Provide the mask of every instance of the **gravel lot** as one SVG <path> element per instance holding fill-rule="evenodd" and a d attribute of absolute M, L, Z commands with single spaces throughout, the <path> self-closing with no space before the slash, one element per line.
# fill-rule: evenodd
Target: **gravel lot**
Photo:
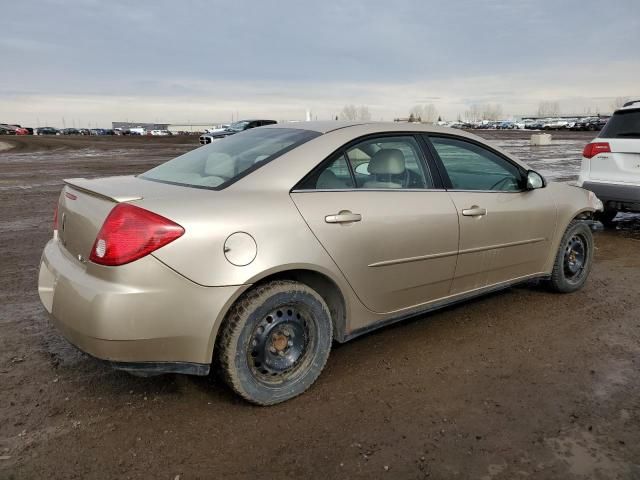
<path fill-rule="evenodd" d="M 50 236 L 53 208 L 63 178 L 137 173 L 197 146 L 197 137 L 24 137 L 1 139 L 15 147 L 0 151 L 0 478 L 153 478 L 158 479 L 227 478 L 478 478 L 639 479 L 640 470 L 640 218 L 626 214 L 615 231 L 596 232 L 596 265 L 584 290 L 571 295 L 554 295 L 537 285 L 515 288 L 373 333 L 345 345 L 336 345 L 323 374 L 306 395 L 272 408 L 256 408 L 237 399 L 219 380 L 172 375 L 144 379 L 117 372 L 76 351 L 49 324 L 36 292 L 37 272 L 41 250 Z M 581 149 L 593 133 L 555 133 L 552 147 L 528 147 L 529 132 L 484 132 L 479 133 L 518 155 L 553 180 L 568 181 L 576 179 Z"/>

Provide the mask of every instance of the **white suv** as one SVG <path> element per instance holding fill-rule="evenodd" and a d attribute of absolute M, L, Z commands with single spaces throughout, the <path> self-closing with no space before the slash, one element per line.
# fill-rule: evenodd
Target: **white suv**
<path fill-rule="evenodd" d="M 613 114 L 596 139 L 586 145 L 584 149 L 578 185 L 595 193 L 604 204 L 604 210 L 599 217 L 603 224 L 610 225 L 619 211 L 640 212 L 640 99 L 627 103 Z"/>

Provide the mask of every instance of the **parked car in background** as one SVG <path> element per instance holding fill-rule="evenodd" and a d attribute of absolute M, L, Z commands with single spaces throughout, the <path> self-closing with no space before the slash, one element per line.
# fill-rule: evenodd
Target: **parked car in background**
<path fill-rule="evenodd" d="M 17 127 L 15 130 L 15 134 L 18 135 L 30 135 L 30 133 L 28 129 L 23 127 Z"/>
<path fill-rule="evenodd" d="M 545 130 L 560 130 L 566 128 L 568 121 L 564 119 L 554 118 L 556 119 L 549 119 L 545 121 L 542 128 Z"/>
<path fill-rule="evenodd" d="M 37 128 L 37 135 L 58 135 L 59 131 L 55 128 L 51 127 L 39 127 L 41 128 Z"/>
<path fill-rule="evenodd" d="M 79 130 L 78 130 L 74 128 L 67 128 L 60 130 L 60 132 L 63 135 L 77 135 L 80 133 Z"/>
<path fill-rule="evenodd" d="M 577 118 L 569 118 L 564 120 L 568 121 L 567 122 L 563 129 L 572 129 L 575 125 L 578 120 Z"/>
<path fill-rule="evenodd" d="M 0 124 L 0 135 L 15 135 L 16 133 L 16 127 L 6 124 Z"/>
<path fill-rule="evenodd" d="M 596 139 L 585 146 L 583 154 L 578 184 L 583 187 L 595 193 L 604 203 L 604 212 L 598 217 L 606 227 L 611 225 L 618 212 L 640 212 L 640 100 L 627 103 L 612 115 Z"/>
<path fill-rule="evenodd" d="M 525 128 L 527 128 L 533 130 L 540 130 L 544 129 L 545 121 L 541 119 L 531 120 Z"/>
<path fill-rule="evenodd" d="M 221 125 L 213 127 L 214 128 L 205 129 L 205 132 L 203 133 L 218 133 L 226 130 L 231 126 L 228 124 L 221 124 Z"/>
<path fill-rule="evenodd" d="M 251 120 L 244 120 L 232 123 L 229 127 L 222 131 L 215 133 L 210 133 L 199 136 L 200 145 L 208 144 L 212 142 L 243 131 L 262 126 L 277 124 L 277 121 L 273 120 L 268 120 L 255 119 Z"/>
<path fill-rule="evenodd" d="M 170 131 L 166 130 L 151 130 L 150 133 L 153 136 L 170 136 L 172 135 Z"/>
<path fill-rule="evenodd" d="M 606 123 L 607 119 L 606 117 L 600 117 L 592 116 L 582 118 L 575 122 L 572 128 L 570 129 L 580 131 L 598 131 L 602 129 Z"/>
<path fill-rule="evenodd" d="M 261 405 L 277 404 L 302 393 L 314 383 L 327 361 L 333 341 L 344 342 L 391 323 L 533 279 L 543 279 L 552 291 L 567 293 L 582 289 L 591 269 L 594 247 L 589 220 L 602 206 L 595 194 L 569 184 L 549 183 L 523 163 L 476 136 L 458 130 L 410 123 L 301 122 L 248 130 L 194 150 L 137 176 L 67 180 L 58 200 L 53 235 L 43 251 L 38 283 L 40 299 L 60 332 L 81 349 L 133 374 L 186 373 L 206 376 L 214 360 L 228 385 L 246 400 Z"/>

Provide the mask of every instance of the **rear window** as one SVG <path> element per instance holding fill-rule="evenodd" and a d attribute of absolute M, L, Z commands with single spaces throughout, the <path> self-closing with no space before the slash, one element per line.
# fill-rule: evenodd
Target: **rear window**
<path fill-rule="evenodd" d="M 320 135 L 320 133 L 301 129 L 271 128 L 267 129 L 253 129 L 227 137 L 196 149 L 167 162 L 144 173 L 140 177 L 149 180 L 172 184 L 218 190 L 222 189 L 286 152 L 307 141 Z"/>
<path fill-rule="evenodd" d="M 640 110 L 636 109 L 631 110 L 625 110 L 617 111 L 609 120 L 598 137 L 605 138 L 640 138 Z"/>

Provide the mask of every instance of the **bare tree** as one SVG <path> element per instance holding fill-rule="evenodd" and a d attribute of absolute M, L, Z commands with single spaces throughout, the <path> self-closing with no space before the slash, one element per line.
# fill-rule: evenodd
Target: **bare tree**
<path fill-rule="evenodd" d="M 357 107 L 354 105 L 345 105 L 340 113 L 340 119 L 343 120 L 349 121 L 353 121 L 357 120 Z"/>
<path fill-rule="evenodd" d="M 538 117 L 549 117 L 558 116 L 560 112 L 560 107 L 558 102 L 546 101 L 540 101 L 538 108 Z"/>
<path fill-rule="evenodd" d="M 483 106 L 482 113 L 482 118 L 486 120 L 500 120 L 503 116 L 503 112 L 501 104 L 487 104 Z"/>
<path fill-rule="evenodd" d="M 483 120 L 500 120 L 503 116 L 503 110 L 501 104 L 481 104 L 483 105 L 473 104 L 470 109 L 465 111 L 463 116 L 466 121 L 471 122 L 477 122 Z"/>
<path fill-rule="evenodd" d="M 616 97 L 611 103 L 610 105 L 612 110 L 614 111 L 620 108 L 626 103 L 630 101 L 630 97 Z"/>
<path fill-rule="evenodd" d="M 345 105 L 342 110 L 339 116 L 341 120 L 350 121 L 362 120 L 367 121 L 371 119 L 371 115 L 369 109 L 364 105 L 357 107 L 354 105 Z"/>
<path fill-rule="evenodd" d="M 464 117 L 466 121 L 471 122 L 476 122 L 482 120 L 481 110 L 479 106 L 475 104 L 474 104 L 472 105 L 471 105 L 470 109 L 465 111 L 464 113 Z"/>
<path fill-rule="evenodd" d="M 413 119 L 421 118 L 423 117 L 424 107 L 421 105 L 415 105 L 410 111 L 410 118 L 415 118 Z"/>
<path fill-rule="evenodd" d="M 431 124 L 437 121 L 439 115 L 437 110 L 433 104 L 429 104 L 425 105 L 424 104 L 423 113 L 421 117 L 423 122 Z"/>
<path fill-rule="evenodd" d="M 416 105 L 411 109 L 410 114 L 417 121 L 425 123 L 435 123 L 438 118 L 438 112 L 433 104 L 427 104 L 423 105 Z"/>
<path fill-rule="evenodd" d="M 357 120 L 364 121 L 370 121 L 371 119 L 371 114 L 368 107 L 363 105 L 358 108 L 357 119 Z"/>

